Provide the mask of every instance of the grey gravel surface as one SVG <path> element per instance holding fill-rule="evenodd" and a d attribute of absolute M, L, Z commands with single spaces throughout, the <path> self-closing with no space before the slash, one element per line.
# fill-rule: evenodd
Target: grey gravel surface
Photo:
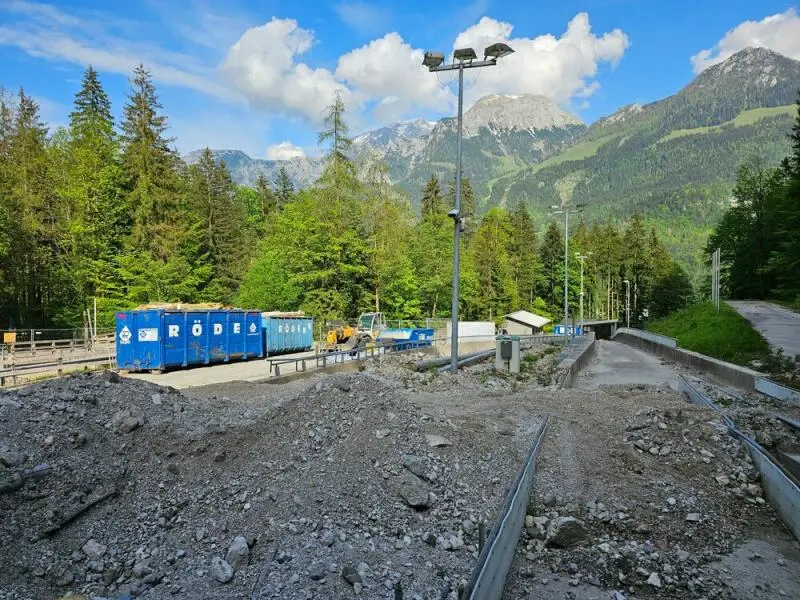
<path fill-rule="evenodd" d="M 0 598 L 57 598 L 70 592 L 98 598 L 146 597 L 151 598 L 392 598 L 399 583 L 406 598 L 455 598 L 477 559 L 477 523 L 494 519 L 540 419 L 532 405 L 517 411 L 526 419 L 507 421 L 502 435 L 480 415 L 443 416 L 435 407 L 448 396 L 477 406 L 490 378 L 475 374 L 472 389 L 462 390 L 456 380 L 428 388 L 427 374 L 400 375 L 403 359 L 389 358 L 368 372 L 317 378 L 280 385 L 241 382 L 191 390 L 192 395 L 115 375 L 78 376 L 45 382 L 0 395 L 0 478 L 46 461 L 53 473 L 0 497 Z M 80 515 L 48 535 L 43 533 L 82 509 Z M 511 384 L 501 377 L 497 389 Z"/>

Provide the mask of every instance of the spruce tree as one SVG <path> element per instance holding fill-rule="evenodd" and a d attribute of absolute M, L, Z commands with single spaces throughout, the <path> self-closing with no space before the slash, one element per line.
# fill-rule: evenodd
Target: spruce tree
<path fill-rule="evenodd" d="M 211 269 L 211 277 L 202 293 L 207 300 L 228 303 L 232 301 L 244 274 L 248 257 L 247 238 L 242 231 L 247 219 L 246 207 L 242 204 L 224 162 L 215 160 L 210 150 L 206 148 L 202 153 L 198 162 L 188 168 L 188 200 L 200 237 L 201 245 L 200 254 L 207 257 L 206 263 Z"/>
<path fill-rule="evenodd" d="M 472 261 L 477 279 L 477 287 L 474 295 L 477 301 L 479 313 L 483 318 L 495 319 L 513 309 L 518 301 L 517 287 L 513 277 L 513 268 L 508 253 L 512 229 L 507 212 L 499 207 L 491 210 L 486 214 L 476 232 L 471 245 Z"/>
<path fill-rule="evenodd" d="M 281 166 L 276 174 L 274 182 L 274 192 L 277 199 L 277 207 L 280 210 L 290 201 L 295 191 L 294 185 L 285 167 Z"/>
<path fill-rule="evenodd" d="M 438 178 L 432 174 L 430 178 L 427 182 L 422 195 L 420 205 L 420 210 L 423 220 L 433 214 L 438 214 L 442 212 L 443 206 L 441 190 Z"/>
<path fill-rule="evenodd" d="M 134 72 L 122 123 L 122 163 L 128 180 L 129 192 L 128 204 L 131 208 L 133 217 L 132 240 L 134 248 L 152 251 L 166 261 L 175 250 L 175 241 L 173 227 L 176 223 L 179 208 L 176 171 L 177 155 L 169 146 L 172 140 L 166 137 L 167 119 L 160 112 L 161 108 L 150 73 L 140 64 Z"/>
<path fill-rule="evenodd" d="M 123 179 L 119 158 L 119 143 L 115 133 L 110 103 L 94 69 L 90 66 L 84 74 L 81 87 L 75 97 L 67 144 L 61 147 L 63 172 L 56 190 L 68 210 L 60 240 L 63 273 L 61 278 L 71 291 L 71 297 L 61 309 L 60 320 L 66 323 L 81 322 L 83 310 L 90 305 L 92 297 L 97 298 L 101 321 L 106 326 L 111 324 L 111 315 L 118 306 L 120 300 L 119 283 L 116 271 L 116 262 L 123 245 L 123 239 L 129 226 L 129 219 L 123 200 Z M 54 152 L 60 147 L 54 143 Z"/>
<path fill-rule="evenodd" d="M 800 307 L 800 94 L 797 100 L 797 115 L 790 137 L 792 145 L 792 155 L 785 160 L 780 170 L 780 178 L 783 184 L 776 184 L 771 192 L 777 206 L 775 211 L 776 215 L 774 230 L 775 249 L 770 259 L 770 271 L 775 281 L 775 293 Z"/>
<path fill-rule="evenodd" d="M 535 226 L 529 212 L 521 200 L 515 204 L 510 216 L 510 223 L 511 233 L 508 245 L 508 250 L 513 276 L 522 304 L 529 307 L 533 304 L 536 290 L 541 276 L 541 263 L 537 249 L 537 240 Z"/>
<path fill-rule="evenodd" d="M 268 179 L 263 174 L 259 174 L 255 183 L 255 189 L 258 195 L 260 215 L 262 222 L 266 223 L 269 218 L 277 210 L 278 204 L 278 198 L 272 188 Z"/>
<path fill-rule="evenodd" d="M 48 317 L 51 297 L 56 294 L 58 286 L 53 285 L 52 276 L 56 253 L 56 237 L 58 213 L 52 188 L 49 160 L 46 150 L 47 129 L 40 119 L 38 104 L 21 89 L 18 95 L 15 110 L 9 120 L 10 132 L 7 143 L 6 206 L 12 221 L 11 241 L 12 247 L 5 269 L 11 284 L 11 311 L 16 317 L 16 323 L 45 323 Z"/>
<path fill-rule="evenodd" d="M 541 282 L 542 289 L 540 294 L 546 301 L 549 307 L 555 314 L 559 314 L 559 308 L 563 309 L 564 254 L 564 240 L 561 228 L 556 222 L 551 222 L 545 232 L 542 242 L 540 252 L 543 275 Z"/>

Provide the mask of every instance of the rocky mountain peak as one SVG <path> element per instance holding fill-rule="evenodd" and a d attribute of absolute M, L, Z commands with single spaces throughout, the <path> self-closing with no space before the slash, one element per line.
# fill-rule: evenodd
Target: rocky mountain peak
<path fill-rule="evenodd" d="M 698 85 L 717 85 L 726 81 L 737 82 L 742 81 L 751 87 L 770 88 L 788 82 L 796 83 L 800 74 L 800 62 L 766 48 L 758 47 L 748 47 L 738 52 L 722 62 L 710 67 L 698 76 L 694 83 Z"/>
<path fill-rule="evenodd" d="M 494 131 L 512 130 L 512 129 L 533 131 L 563 128 L 570 126 L 583 126 L 582 122 L 574 116 L 563 111 L 550 99 L 544 96 L 528 94 L 518 94 L 514 95 L 493 95 L 482 97 L 464 114 L 464 133 L 466 138 L 478 135 L 480 129 L 484 127 Z"/>

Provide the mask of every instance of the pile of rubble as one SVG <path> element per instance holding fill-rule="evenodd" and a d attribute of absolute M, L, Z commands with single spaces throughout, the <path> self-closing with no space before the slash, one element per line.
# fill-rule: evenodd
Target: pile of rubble
<path fill-rule="evenodd" d="M 283 386 L 253 383 L 251 399 L 184 394 L 110 373 L 48 381 L 0 395 L 0 481 L 16 481 L 0 491 L 0 599 L 59 597 L 71 592 L 91 598 L 166 597 L 311 599 L 347 596 L 386 597 L 399 585 L 407 598 L 454 598 L 475 564 L 479 522 L 494 520 L 526 449 L 525 438 L 476 435 L 475 428 L 422 411 L 408 399 L 410 392 L 402 383 L 361 373 L 296 383 L 288 392 Z M 46 471 L 30 476 L 36 465 L 46 465 Z"/>
<path fill-rule="evenodd" d="M 603 498 L 558 497 L 558 491 L 537 485 L 537 497 L 529 508 L 524 538 L 519 546 L 517 576 L 511 588 L 521 595 L 535 589 L 539 594 L 556 582 L 566 583 L 566 589 L 601 588 L 615 592 L 613 597 L 694 598 L 728 597 L 728 584 L 714 563 L 737 548 L 756 530 L 775 527 L 776 515 L 765 501 L 757 472 L 747 452 L 729 435 L 720 420 L 708 411 L 689 404 L 684 407 L 640 410 L 631 418 L 617 414 L 622 420 L 620 438 L 605 441 L 608 455 L 614 460 L 597 475 L 605 480 L 608 468 L 619 473 Z M 654 403 L 645 390 L 636 390 L 644 405 Z M 648 485 L 633 487 L 630 481 L 647 477 Z M 631 392 L 612 390 L 603 393 L 623 395 Z"/>

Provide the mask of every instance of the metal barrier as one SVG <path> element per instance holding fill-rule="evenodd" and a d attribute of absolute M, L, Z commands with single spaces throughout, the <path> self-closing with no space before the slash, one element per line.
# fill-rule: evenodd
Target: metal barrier
<path fill-rule="evenodd" d="M 729 416 L 722 411 L 711 399 L 682 376 L 679 376 L 679 390 L 687 394 L 691 402 L 710 408 L 721 416 L 731 435 L 745 444 L 755 465 L 760 473 L 762 486 L 766 496 L 779 516 L 792 532 L 796 539 L 800 541 L 800 487 L 790 474 L 757 442 L 740 431 Z"/>
<path fill-rule="evenodd" d="M 536 460 L 547 425 L 550 416 L 545 415 L 544 420 L 535 438 L 530 452 L 507 496 L 503 509 L 487 542 L 482 548 L 470 579 L 461 597 L 468 600 L 501 600 L 506 578 L 517 548 L 519 539 L 524 523 L 534 477 Z"/>
<path fill-rule="evenodd" d="M 677 348 L 678 344 L 676 339 L 666 336 L 646 331 L 633 328 L 618 328 L 614 335 L 623 333 L 651 341 L 651 342 L 671 348 Z"/>
<path fill-rule="evenodd" d="M 771 397 L 798 405 L 800 405 L 800 391 L 778 383 L 766 378 L 755 378 L 755 390 Z"/>

